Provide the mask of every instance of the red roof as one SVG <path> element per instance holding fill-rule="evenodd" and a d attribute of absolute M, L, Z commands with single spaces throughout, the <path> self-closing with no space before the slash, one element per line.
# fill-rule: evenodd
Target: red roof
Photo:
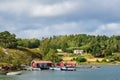
<path fill-rule="evenodd" d="M 43 60 L 38 61 L 35 60 L 31 62 L 40 63 L 53 63 L 51 61 Z"/>

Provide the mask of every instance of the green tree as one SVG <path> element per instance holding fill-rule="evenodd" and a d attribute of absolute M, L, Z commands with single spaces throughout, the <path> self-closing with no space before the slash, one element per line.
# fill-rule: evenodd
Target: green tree
<path fill-rule="evenodd" d="M 48 60 L 51 60 L 53 63 L 58 62 L 60 62 L 62 59 L 57 55 L 55 50 L 54 49 L 50 49 L 50 50 L 46 56 L 47 61 Z"/>
<path fill-rule="evenodd" d="M 110 49 L 106 49 L 104 53 L 105 56 L 111 56 L 112 55 L 112 51 Z"/>
<path fill-rule="evenodd" d="M 41 55 L 42 53 L 43 59 L 49 51 L 50 49 L 50 43 L 49 45 L 50 42 L 48 38 L 45 39 L 41 41 L 40 50 Z"/>
<path fill-rule="evenodd" d="M 2 32 L 0 34 L 0 46 L 6 48 L 16 48 L 17 46 L 16 38 L 14 37 L 16 37 L 15 34 L 11 34 L 10 32 L 6 31 Z"/>
<path fill-rule="evenodd" d="M 38 39 L 32 38 L 34 39 L 30 39 L 29 42 L 28 48 L 38 48 L 40 45 L 40 41 Z"/>
<path fill-rule="evenodd" d="M 17 40 L 18 46 L 29 48 L 38 48 L 40 45 L 40 40 L 34 38 L 32 39 L 22 39 L 18 38 Z"/>
<path fill-rule="evenodd" d="M 66 51 L 66 50 L 68 47 L 67 43 L 61 43 L 61 48 L 65 53 Z"/>
<path fill-rule="evenodd" d="M 65 52 L 73 52 L 74 49 L 81 49 L 88 53 L 89 53 L 95 56 L 96 58 L 96 55 L 101 55 L 103 50 L 107 50 L 106 49 L 111 51 L 112 52 L 120 52 L 120 36 L 113 36 L 109 37 L 104 35 L 100 35 L 96 36 L 92 35 L 80 34 L 75 34 L 77 35 L 72 35 L 58 36 L 54 36 L 49 38 L 43 39 L 42 38 L 40 46 L 41 48 L 41 52 L 43 51 L 44 54 L 44 51 L 46 55 L 48 53 L 50 48 L 54 49 L 54 50 L 58 49 L 58 48 L 63 50 Z M 103 57 L 102 55 L 101 57 Z"/>

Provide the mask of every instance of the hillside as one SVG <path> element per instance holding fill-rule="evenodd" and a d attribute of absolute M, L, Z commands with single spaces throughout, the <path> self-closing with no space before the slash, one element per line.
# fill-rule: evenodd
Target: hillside
<path fill-rule="evenodd" d="M 34 59 L 41 59 L 41 56 L 39 52 L 40 52 L 39 49 L 35 48 L 34 49 L 22 48 L 11 49 L 7 48 L 8 49 L 0 48 L 0 62 L 1 64 L 0 65 L 6 64 L 9 65 L 13 65 L 17 66 L 24 65 L 30 65 L 30 62 Z"/>

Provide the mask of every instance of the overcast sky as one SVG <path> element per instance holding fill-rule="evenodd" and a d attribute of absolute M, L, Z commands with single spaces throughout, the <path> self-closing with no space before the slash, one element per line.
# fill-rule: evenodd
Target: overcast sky
<path fill-rule="evenodd" d="M 51 36 L 56 35 L 76 34 L 84 34 L 101 35 L 105 35 L 109 36 L 114 35 L 119 35 L 120 33 L 120 0 L 0 0 L 0 32 L 6 30 L 12 33 L 15 33 L 17 37 L 22 38 L 38 38 Z"/>

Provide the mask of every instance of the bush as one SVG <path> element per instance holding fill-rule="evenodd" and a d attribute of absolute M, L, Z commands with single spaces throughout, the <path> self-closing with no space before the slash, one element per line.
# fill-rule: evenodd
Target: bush
<path fill-rule="evenodd" d="M 86 62 L 87 61 L 86 58 L 80 56 L 76 58 L 76 61 L 79 62 Z"/>
<path fill-rule="evenodd" d="M 96 62 L 100 62 L 97 58 Z"/>
<path fill-rule="evenodd" d="M 102 59 L 102 62 L 107 62 L 107 60 L 106 59 Z"/>

